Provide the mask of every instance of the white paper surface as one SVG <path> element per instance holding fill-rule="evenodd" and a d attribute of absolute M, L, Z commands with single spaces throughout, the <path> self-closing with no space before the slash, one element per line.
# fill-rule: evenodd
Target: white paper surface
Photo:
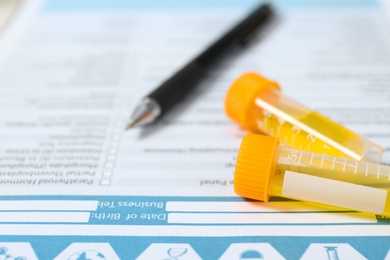
<path fill-rule="evenodd" d="M 274 198 L 269 204 L 248 202 L 233 193 L 234 164 L 241 138 L 247 133 L 225 117 L 223 105 L 226 91 L 235 78 L 247 71 L 256 71 L 280 83 L 285 93 L 382 145 L 385 151 L 384 162 L 390 162 L 389 86 L 390 44 L 389 30 L 378 7 L 338 8 L 305 8 L 281 9 L 278 23 L 255 44 L 244 50 L 236 50 L 206 78 L 200 87 L 182 104 L 154 127 L 124 131 L 129 115 L 138 101 L 246 14 L 242 9 L 140 9 L 134 8 L 114 9 L 51 9 L 49 5 L 37 11 L 14 39 L 0 72 L 0 194 L 8 206 L 0 210 L 4 217 L 0 227 L 0 244 L 30 242 L 31 249 L 22 250 L 27 243 L 20 243 L 19 252 L 30 252 L 33 247 L 38 259 L 94 255 L 99 250 L 102 255 L 131 259 L 153 255 L 160 258 L 181 259 L 258 256 L 255 252 L 263 255 L 290 259 L 311 255 L 327 257 L 331 246 L 338 247 L 339 256 L 358 256 L 362 258 L 383 258 L 388 250 L 390 227 L 387 219 L 368 214 Z M 375 237 L 375 250 L 365 250 L 368 237 Z M 57 239 L 49 251 L 41 249 L 53 236 Z M 68 205 L 75 200 L 74 208 Z M 214 207 L 213 202 L 224 207 Z M 84 255 L 76 255 L 84 249 Z"/>

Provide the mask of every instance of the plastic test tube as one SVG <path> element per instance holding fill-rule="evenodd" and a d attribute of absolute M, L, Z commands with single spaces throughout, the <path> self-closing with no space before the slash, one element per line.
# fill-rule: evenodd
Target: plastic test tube
<path fill-rule="evenodd" d="M 242 141 L 237 160 L 234 178 L 234 186 L 236 194 L 249 198 L 267 202 L 272 195 L 307 201 L 315 202 L 361 211 L 390 216 L 390 198 L 389 194 L 390 182 L 390 167 L 383 165 L 303 151 L 279 145 L 279 138 L 255 134 L 247 134 Z"/>
<path fill-rule="evenodd" d="M 298 149 L 330 155 L 347 157 L 353 159 L 380 163 L 382 158 L 382 147 L 335 122 L 317 112 L 310 109 L 283 94 L 279 85 L 275 82 L 269 80 L 255 73 L 246 73 L 237 79 L 232 85 L 228 91 L 225 102 L 226 114 L 245 129 L 255 133 L 262 133 L 280 138 L 282 143 Z"/>

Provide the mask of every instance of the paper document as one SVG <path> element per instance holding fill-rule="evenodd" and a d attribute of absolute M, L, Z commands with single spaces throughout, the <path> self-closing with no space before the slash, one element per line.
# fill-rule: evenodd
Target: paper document
<path fill-rule="evenodd" d="M 227 118 L 224 112 L 224 97 L 231 83 L 244 72 L 255 71 L 280 83 L 286 94 L 381 145 L 384 150 L 384 163 L 390 164 L 389 78 L 390 56 L 390 30 L 380 6 L 369 2 L 356 6 L 324 5 L 296 6 L 283 2 L 277 5 L 278 19 L 267 32 L 258 36 L 256 42 L 243 49 L 236 49 L 203 80 L 200 87 L 175 109 L 155 125 L 141 129 L 124 130 L 131 112 L 141 99 L 243 17 L 249 11 L 250 2 L 236 3 L 231 1 L 216 7 L 206 2 L 179 4 L 171 8 L 163 8 L 157 3 L 86 1 L 43 1 L 23 8 L 24 14 L 13 21 L 12 32 L 0 35 L 0 255 L 29 259 L 336 259 L 390 259 L 390 223 L 388 218 L 365 213 L 274 197 L 267 203 L 247 201 L 233 193 L 233 177 L 236 157 L 242 137 L 247 133 Z"/>

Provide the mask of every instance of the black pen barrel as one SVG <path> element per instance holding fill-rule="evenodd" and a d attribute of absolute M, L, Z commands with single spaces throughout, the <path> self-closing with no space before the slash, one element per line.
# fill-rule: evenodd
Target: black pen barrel
<path fill-rule="evenodd" d="M 240 43 L 256 30 L 259 26 L 264 25 L 264 22 L 269 19 L 273 12 L 271 5 L 267 4 L 263 4 L 255 10 L 247 17 L 238 24 L 231 29 L 225 34 L 202 53 L 194 60 L 202 66 L 206 67 L 210 65 L 219 57 L 230 47 Z"/>
<path fill-rule="evenodd" d="M 231 47 L 243 41 L 268 19 L 273 14 L 272 7 L 268 4 L 262 4 L 243 20 L 231 29 L 225 34 L 194 59 L 168 79 L 163 84 L 147 96 L 156 101 L 159 105 L 161 109 L 161 115 L 172 106 L 182 99 L 185 95 L 191 91 L 194 87 L 203 77 L 206 72 L 210 67 L 214 63 Z"/>
<path fill-rule="evenodd" d="M 177 73 L 167 80 L 158 88 L 148 95 L 148 97 L 157 101 L 160 106 L 162 114 L 186 95 L 196 84 L 203 76 L 206 71 L 205 69 L 194 62 L 191 62 L 177 72 Z"/>

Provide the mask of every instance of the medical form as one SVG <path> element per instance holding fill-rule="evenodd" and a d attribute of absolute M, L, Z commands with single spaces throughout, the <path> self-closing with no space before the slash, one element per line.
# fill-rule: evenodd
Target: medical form
<path fill-rule="evenodd" d="M 0 257 L 36 259 L 249 259 L 335 259 L 382 259 L 389 258 L 390 224 L 388 219 L 371 214 L 318 206 L 272 196 L 267 204 L 246 200 L 233 193 L 233 176 L 238 149 L 243 136 L 248 133 L 226 117 L 224 111 L 224 98 L 230 83 L 245 71 L 257 71 L 279 82 L 285 94 L 382 146 L 384 150 L 383 163 L 389 164 L 390 136 L 388 78 L 390 39 L 380 4 L 369 1 L 350 2 L 326 1 L 305 5 L 282 1 L 275 5 L 279 19 L 266 34 L 258 35 L 257 42 L 216 67 L 188 101 L 153 127 L 124 132 L 129 113 L 141 98 L 210 43 L 218 35 L 245 16 L 256 3 L 252 1 L 169 1 L 169 8 L 161 2 L 149 1 L 27 1 L 8 29 L 1 34 L 0 63 Z"/>

